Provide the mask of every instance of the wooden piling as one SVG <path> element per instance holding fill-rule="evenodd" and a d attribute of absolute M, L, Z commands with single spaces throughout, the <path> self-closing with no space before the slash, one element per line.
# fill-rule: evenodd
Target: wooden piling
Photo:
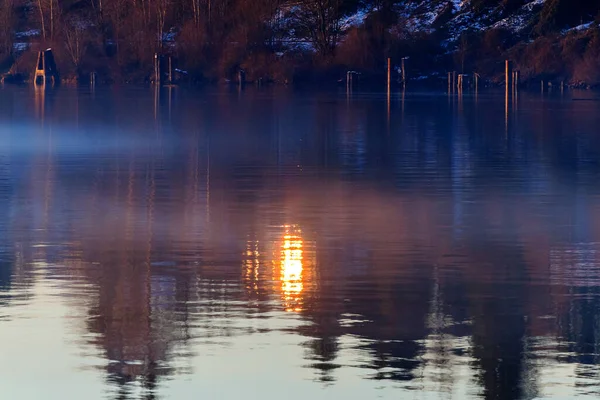
<path fill-rule="evenodd" d="M 38 52 L 38 57 L 34 74 L 34 85 L 44 85 L 47 83 L 47 79 L 50 77 L 52 84 L 58 83 L 58 73 L 54 59 L 53 54 L 51 49 L 46 49 L 48 50 Z"/>
<path fill-rule="evenodd" d="M 161 84 L 160 83 L 160 71 L 159 58 L 157 53 L 155 53 L 154 62 L 154 83 L 157 85 Z"/>
<path fill-rule="evenodd" d="M 405 86 L 406 83 L 406 79 L 405 62 L 405 56 L 401 61 L 401 67 L 402 81 Z"/>
<path fill-rule="evenodd" d="M 512 87 L 513 91 L 517 91 L 519 86 L 520 76 L 519 78 L 520 74 L 518 70 L 514 70 L 513 72 L 512 70 Z"/>
<path fill-rule="evenodd" d="M 515 71 L 512 71 L 511 76 L 511 81 L 512 85 L 511 86 L 513 92 L 515 89 Z"/>
<path fill-rule="evenodd" d="M 505 139 L 509 138 L 508 137 L 508 125 L 509 105 L 509 89 L 508 82 L 505 89 Z"/>
<path fill-rule="evenodd" d="M 351 90 L 353 86 L 354 76 L 359 74 L 355 71 L 347 71 L 346 77 L 347 89 Z"/>
<path fill-rule="evenodd" d="M 42 51 L 38 52 L 38 56 L 35 73 L 34 77 L 34 81 L 35 85 L 40 85 L 39 79 L 40 81 L 41 79 L 41 85 L 45 85 L 46 81 L 45 70 L 45 63 L 44 56 Z"/>

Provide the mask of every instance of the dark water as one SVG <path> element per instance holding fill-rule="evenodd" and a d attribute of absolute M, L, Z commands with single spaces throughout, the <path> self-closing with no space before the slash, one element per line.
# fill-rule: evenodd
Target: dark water
<path fill-rule="evenodd" d="M 600 392 L 600 101 L 571 99 L 589 94 L 540 95 L 523 93 L 516 100 L 485 93 L 460 99 L 431 94 L 394 95 L 389 104 L 382 95 L 298 92 L 287 89 L 201 92 L 140 90 L 117 88 L 91 92 L 66 89 L 42 92 L 28 88 L 0 90 L 0 398 L 18 399 L 231 399 L 469 398 L 508 399 L 596 397 Z"/>

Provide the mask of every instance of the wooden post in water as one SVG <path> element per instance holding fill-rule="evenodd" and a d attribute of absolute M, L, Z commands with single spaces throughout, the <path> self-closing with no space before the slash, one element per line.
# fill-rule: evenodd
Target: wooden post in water
<path fill-rule="evenodd" d="M 405 65 L 405 61 L 406 57 L 403 57 L 401 61 L 401 67 L 402 81 L 405 86 L 406 83 L 406 76 Z"/>
<path fill-rule="evenodd" d="M 38 57 L 34 74 L 34 85 L 45 85 L 47 81 L 47 78 L 50 78 L 53 84 L 57 83 L 59 79 L 58 73 L 54 59 L 53 54 L 50 48 L 44 51 L 40 51 L 38 54 Z"/>
<path fill-rule="evenodd" d="M 542 79 L 541 84 L 541 91 L 543 95 L 544 92 L 544 82 Z"/>
<path fill-rule="evenodd" d="M 514 93 L 515 89 L 515 71 L 512 71 L 511 82 L 512 80 L 512 90 Z"/>
<path fill-rule="evenodd" d="M 157 52 L 156 54 L 155 52 L 154 63 L 154 81 L 155 85 L 159 85 L 161 83 L 160 82 L 159 61 Z"/>
<path fill-rule="evenodd" d="M 508 83 L 507 81 L 505 92 L 505 139 L 509 138 L 508 137 L 508 124 L 509 104 L 509 90 Z"/>
<path fill-rule="evenodd" d="M 169 62 L 168 80 L 169 82 L 167 83 L 171 84 L 173 83 L 172 66 L 172 58 L 170 55 L 168 60 Z"/>
<path fill-rule="evenodd" d="M 510 64 L 508 60 L 506 60 L 505 63 L 505 137 L 507 137 L 508 133 L 508 101 L 510 93 Z"/>
<path fill-rule="evenodd" d="M 448 77 L 448 93 L 452 92 L 451 91 L 452 77 L 452 73 L 450 72 L 447 73 Z"/>
<path fill-rule="evenodd" d="M 41 85 L 45 85 L 46 81 L 45 72 L 45 67 L 44 56 L 42 51 L 38 52 L 38 56 L 35 73 L 34 76 L 34 82 L 35 86 L 40 84 L 38 80 L 41 80 Z"/>

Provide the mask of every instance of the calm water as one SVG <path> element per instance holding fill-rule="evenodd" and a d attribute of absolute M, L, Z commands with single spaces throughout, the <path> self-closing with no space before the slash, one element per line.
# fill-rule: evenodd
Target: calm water
<path fill-rule="evenodd" d="M 430 94 L 396 95 L 387 103 L 384 95 L 296 92 L 287 89 L 201 92 L 112 89 L 79 92 L 65 88 L 40 93 L 26 87 L 0 89 L 0 397 L 18 399 L 369 399 L 373 398 L 462 399 L 596 398 L 600 393 L 600 110 L 600 102 L 577 99 L 591 94 L 545 95 L 523 93 L 515 100 L 489 94 L 460 99 Z"/>

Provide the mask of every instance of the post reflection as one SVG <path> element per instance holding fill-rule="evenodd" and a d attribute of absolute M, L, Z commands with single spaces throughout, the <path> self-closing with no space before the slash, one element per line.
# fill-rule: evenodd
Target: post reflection
<path fill-rule="evenodd" d="M 0 249 L 0 325 L 20 320 L 14 298 L 23 306 L 35 307 L 42 283 L 51 282 L 56 297 L 64 300 L 77 323 L 67 327 L 83 338 L 72 346 L 91 346 L 101 355 L 97 371 L 118 398 L 159 397 L 172 381 L 199 381 L 197 371 L 236 360 L 252 380 L 259 380 L 269 367 L 292 379 L 306 377 L 348 396 L 349 382 L 358 382 L 389 397 L 417 390 L 433 397 L 508 399 L 543 397 L 560 388 L 569 396 L 597 393 L 599 332 L 598 291 L 600 205 L 595 187 L 600 141 L 593 134 L 565 135 L 550 122 L 543 128 L 536 121 L 558 115 L 575 128 L 595 125 L 595 109 L 560 109 L 548 117 L 544 109 L 529 107 L 526 92 L 512 110 L 520 115 L 511 126 L 511 146 L 506 146 L 502 134 L 508 105 L 502 95 L 489 108 L 481 98 L 476 106 L 465 96 L 459 111 L 442 98 L 426 109 L 407 98 L 389 112 L 404 115 L 385 121 L 380 102 L 316 99 L 298 120 L 295 102 L 251 97 L 250 90 L 207 107 L 202 117 L 191 116 L 198 104 L 180 97 L 170 119 L 152 108 L 153 97 L 139 107 L 163 122 L 131 120 L 116 107 L 111 111 L 130 140 L 103 130 L 101 136 L 80 136 L 80 143 L 53 126 L 51 148 L 47 131 L 38 131 L 36 150 L 10 158 L 0 157 L 0 232 L 6 239 Z M 251 129 L 228 116 L 233 107 L 241 115 L 251 115 L 257 101 L 264 111 Z M 81 103 L 79 124 L 85 126 L 87 107 Z M 158 135 L 144 135 L 152 129 L 162 129 Z M 256 357 L 258 348 L 270 357 Z"/>
<path fill-rule="evenodd" d="M 246 250 L 244 266 L 244 280 L 246 283 L 246 289 L 253 294 L 258 294 L 259 290 L 259 283 L 263 279 L 261 275 L 262 272 L 260 268 L 261 267 L 259 247 L 259 243 L 249 241 L 246 246 Z"/>

